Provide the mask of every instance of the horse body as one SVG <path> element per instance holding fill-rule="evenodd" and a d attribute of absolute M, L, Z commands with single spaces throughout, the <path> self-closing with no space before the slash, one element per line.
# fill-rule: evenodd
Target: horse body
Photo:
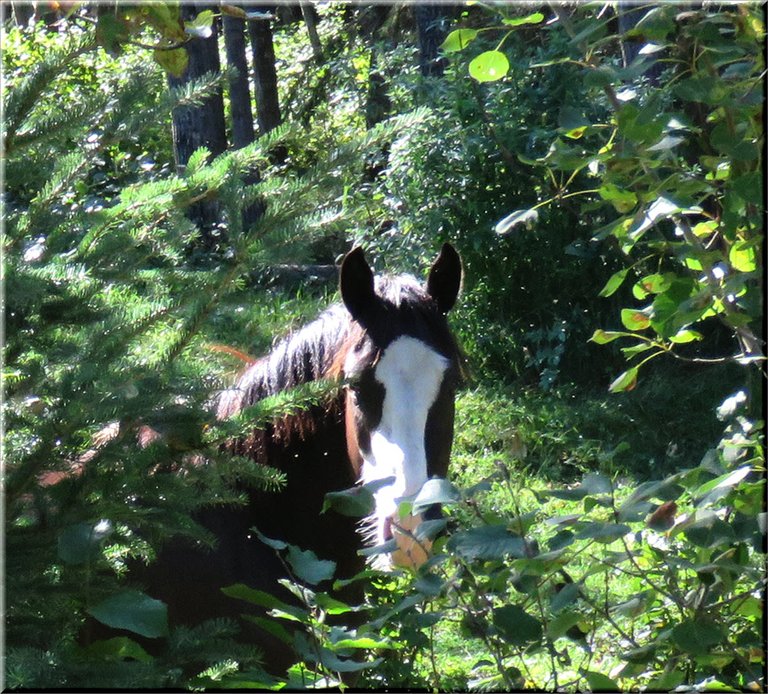
<path fill-rule="evenodd" d="M 321 378 L 342 378 L 345 386 L 333 400 L 274 423 L 226 446 L 232 453 L 248 456 L 284 471 L 287 483 L 278 493 L 249 489 L 246 507 L 204 509 L 196 518 L 217 537 L 217 547 L 210 551 L 177 540 L 169 543 L 142 575 L 148 593 L 167 603 L 170 623 L 197 624 L 205 619 L 259 611 L 246 603 L 226 597 L 220 589 L 238 582 L 273 594 L 282 589 L 275 581 L 286 573 L 272 549 L 263 544 L 252 530 L 313 551 L 318 557 L 336 562 L 336 577 L 350 578 L 365 566 L 358 552 L 365 538 L 370 545 L 396 539 L 397 549 L 376 559 L 380 569 L 395 564 L 415 566 L 425 560 L 427 547 L 414 541 L 411 533 L 422 518 L 397 516 L 398 500 L 416 494 L 430 476 L 446 476 L 453 432 L 453 399 L 460 372 L 460 352 L 444 318 L 456 300 L 461 280 L 461 263 L 454 249 L 446 244 L 432 267 L 425 287 L 410 276 L 375 278 L 359 249 L 347 255 L 341 267 L 340 285 L 343 304 L 333 306 L 246 369 L 234 387 L 221 394 L 216 415 L 223 419 L 258 401 L 296 385 Z M 384 483 L 374 492 L 376 511 L 362 523 L 334 512 L 320 513 L 326 493 L 377 480 Z M 293 661 L 288 648 L 246 620 L 243 635 L 264 649 L 269 670 L 281 671 Z M 343 599 L 361 599 L 361 589 L 352 583 Z"/>

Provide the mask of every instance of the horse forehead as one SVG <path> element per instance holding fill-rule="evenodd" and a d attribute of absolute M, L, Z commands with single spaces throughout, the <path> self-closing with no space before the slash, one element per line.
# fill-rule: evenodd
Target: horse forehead
<path fill-rule="evenodd" d="M 423 402 L 428 406 L 434 401 L 450 361 L 426 343 L 414 337 L 405 335 L 396 338 L 382 352 L 375 368 L 375 379 L 385 386 L 387 394 L 416 399 L 409 401 L 413 406 Z"/>

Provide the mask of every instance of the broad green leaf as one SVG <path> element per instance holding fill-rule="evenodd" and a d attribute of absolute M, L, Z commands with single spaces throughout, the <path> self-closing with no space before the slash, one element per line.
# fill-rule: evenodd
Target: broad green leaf
<path fill-rule="evenodd" d="M 749 464 L 731 472 L 720 476 L 703 484 L 693 492 L 692 497 L 698 498 L 716 489 L 726 489 L 738 485 L 751 472 L 752 468 Z"/>
<path fill-rule="evenodd" d="M 355 608 L 324 593 L 318 593 L 315 597 L 315 603 L 330 615 L 342 614 L 355 611 Z"/>
<path fill-rule="evenodd" d="M 658 294 L 667 290 L 671 284 L 672 280 L 674 279 L 674 275 L 670 273 L 658 274 L 660 273 L 653 273 L 642 278 L 633 286 L 633 294 L 637 299 L 642 300 L 650 294 Z"/>
<path fill-rule="evenodd" d="M 610 543 L 622 537 L 631 532 L 631 528 L 624 524 L 620 524 L 604 522 L 594 522 L 588 524 L 576 534 L 576 539 L 592 539 L 602 543 Z"/>
<path fill-rule="evenodd" d="M 282 540 L 269 538 L 261 533 L 257 528 L 254 527 L 250 529 L 256 534 L 260 541 L 275 550 L 281 551 L 287 548 L 288 544 Z"/>
<path fill-rule="evenodd" d="M 413 502 L 412 513 L 417 514 L 426 508 L 438 504 L 456 504 L 460 499 L 460 494 L 458 490 L 452 483 L 445 479 L 441 478 L 433 478 L 426 481 L 416 496 Z"/>
<path fill-rule="evenodd" d="M 94 657 L 102 659 L 114 659 L 121 660 L 129 658 L 146 663 L 152 662 L 155 659 L 143 648 L 138 643 L 127 637 L 123 636 L 121 637 L 116 637 L 105 640 L 100 640 L 90 644 L 82 650 L 82 654 L 88 657 Z"/>
<path fill-rule="evenodd" d="M 650 326 L 651 321 L 648 315 L 642 311 L 634 309 L 622 309 L 621 314 L 621 320 L 623 325 L 628 329 L 634 331 L 642 330 Z"/>
<path fill-rule="evenodd" d="M 92 561 L 98 556 L 102 541 L 112 533 L 112 524 L 105 520 L 94 523 L 81 523 L 64 528 L 59 535 L 57 543 L 58 557 L 67 564 L 80 564 Z"/>
<path fill-rule="evenodd" d="M 510 532 L 505 525 L 487 525 L 454 534 L 448 542 L 448 548 L 467 559 L 499 559 L 508 555 L 521 558 L 526 556 L 525 545 L 523 538 Z"/>
<path fill-rule="evenodd" d="M 125 590 L 109 597 L 87 611 L 99 621 L 112 628 L 128 630 L 148 638 L 156 638 L 168 635 L 167 607 L 163 602 L 156 600 L 141 592 L 133 590 Z"/>
<path fill-rule="evenodd" d="M 614 294 L 620 287 L 623 283 L 630 269 L 631 268 L 625 268 L 613 274 L 599 293 L 598 296 L 604 297 L 608 297 Z"/>
<path fill-rule="evenodd" d="M 323 581 L 333 578 L 336 566 L 335 562 L 328 560 L 319 559 L 313 551 L 309 550 L 302 550 L 292 545 L 289 545 L 287 559 L 297 578 L 311 585 L 315 585 Z"/>
<path fill-rule="evenodd" d="M 330 492 L 325 495 L 321 513 L 325 513 L 327 510 L 331 509 L 345 516 L 361 518 L 368 516 L 373 512 L 375 505 L 375 501 L 374 496 L 370 489 L 363 486 L 356 486 L 351 488 L 335 492 Z"/>
<path fill-rule="evenodd" d="M 506 18 L 502 20 L 502 23 L 508 26 L 517 26 L 529 24 L 536 24 L 541 23 L 544 19 L 544 15 L 540 11 L 521 18 Z"/>
<path fill-rule="evenodd" d="M 583 620 L 584 616 L 576 611 L 566 610 L 559 613 L 548 621 L 546 632 L 550 639 L 555 640 L 565 635 L 570 635 L 569 631 Z"/>
<path fill-rule="evenodd" d="M 541 622 L 516 605 L 508 605 L 493 609 L 493 624 L 506 640 L 511 644 L 523 647 L 539 641 L 543 633 L 543 626 Z"/>
<path fill-rule="evenodd" d="M 469 64 L 469 75 L 479 82 L 487 82 L 496 81 L 504 77 L 509 70 L 509 62 L 505 54 L 496 50 L 490 50 L 482 53 L 475 57 Z"/>
<path fill-rule="evenodd" d="M 581 672 L 589 685 L 589 689 L 593 692 L 602 692 L 600 691 L 615 692 L 620 691 L 621 687 L 611 678 L 599 672 L 585 670 Z"/>
<path fill-rule="evenodd" d="M 628 336 L 628 333 L 613 331 L 606 331 L 602 329 L 597 329 L 589 340 L 599 344 L 606 344 L 624 336 Z"/>
<path fill-rule="evenodd" d="M 212 34 L 212 23 L 214 18 L 214 14 L 212 10 L 202 10 L 193 21 L 188 21 L 184 23 L 185 32 L 194 38 L 209 38 Z"/>
<path fill-rule="evenodd" d="M 598 194 L 605 200 L 611 203 L 618 212 L 622 214 L 630 212 L 637 204 L 638 200 L 637 196 L 634 192 L 620 188 L 613 184 L 608 183 L 598 188 Z"/>
<path fill-rule="evenodd" d="M 725 638 L 720 628 L 714 623 L 701 619 L 697 620 L 690 620 L 677 625 L 672 629 L 671 636 L 676 645 L 685 652 L 694 655 L 704 655 L 714 646 L 724 642 Z"/>
<path fill-rule="evenodd" d="M 677 344 L 682 344 L 700 340 L 703 339 L 703 335 L 696 331 L 688 329 L 683 329 L 676 334 L 670 337 L 670 341 Z"/>
<path fill-rule="evenodd" d="M 638 367 L 632 367 L 618 376 L 609 386 L 609 391 L 614 393 L 633 390 L 632 389 L 636 386 L 638 373 Z"/>
<path fill-rule="evenodd" d="M 464 28 L 451 31 L 443 42 L 440 47 L 442 51 L 448 53 L 460 51 L 476 38 L 478 34 L 477 30 L 470 28 Z"/>
<path fill-rule="evenodd" d="M 573 603 L 578 598 L 580 590 L 580 587 L 578 583 L 568 583 L 559 590 L 550 600 L 550 609 L 553 613 L 557 613 Z"/>
<path fill-rule="evenodd" d="M 757 255 L 755 247 L 753 243 L 745 241 L 739 241 L 732 246 L 729 252 L 729 262 L 733 268 L 741 272 L 753 272 L 757 267 Z"/>

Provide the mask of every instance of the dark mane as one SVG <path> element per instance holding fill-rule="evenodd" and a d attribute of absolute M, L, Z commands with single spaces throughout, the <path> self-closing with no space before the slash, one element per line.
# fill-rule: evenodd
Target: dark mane
<path fill-rule="evenodd" d="M 324 378 L 334 379 L 343 376 L 342 369 L 347 350 L 363 336 L 363 330 L 352 318 L 342 303 L 332 305 L 307 325 L 277 342 L 272 351 L 248 367 L 234 386 L 220 395 L 216 416 L 222 420 L 267 397 L 308 382 Z M 385 276 L 376 277 L 376 293 L 382 300 L 385 313 L 384 330 L 396 329 L 400 333 L 409 334 L 440 347 L 447 357 L 462 363 L 460 350 L 437 306 L 418 280 L 409 275 Z M 319 419 L 339 416 L 342 398 L 338 397 L 321 408 L 312 408 L 274 423 L 270 435 L 286 443 L 296 433 L 302 438 L 315 431 Z M 234 453 L 261 457 L 265 440 L 265 432 L 254 431 L 246 440 L 231 444 Z"/>

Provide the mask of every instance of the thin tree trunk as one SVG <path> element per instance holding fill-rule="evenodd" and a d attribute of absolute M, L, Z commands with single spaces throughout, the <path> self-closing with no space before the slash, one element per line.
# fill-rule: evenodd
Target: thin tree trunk
<path fill-rule="evenodd" d="M 175 109 L 173 115 L 173 130 L 174 152 L 177 168 L 184 168 L 192 153 L 201 147 L 206 147 L 213 158 L 225 151 L 227 147 L 223 97 L 220 89 L 201 106 L 187 106 Z M 168 75 L 168 82 L 171 87 L 181 86 L 208 73 L 220 73 L 220 61 L 218 51 L 218 31 L 214 22 L 211 36 L 207 38 L 192 38 L 186 45 L 189 58 L 188 68 L 180 78 Z M 218 205 L 212 201 L 204 201 L 190 207 L 188 215 L 201 229 L 204 247 L 211 251 L 217 243 L 216 230 L 219 220 Z M 181 6 L 182 18 L 186 21 L 194 19 L 201 10 L 214 8 L 206 4 L 188 3 Z"/>
<path fill-rule="evenodd" d="M 252 20 L 248 22 L 249 34 L 253 56 L 254 80 L 258 124 L 260 134 L 267 134 L 281 123 L 281 117 L 277 87 L 277 78 L 275 64 L 275 57 L 270 20 Z M 267 5 L 252 6 L 252 10 L 266 12 L 273 12 L 275 7 Z"/>
<path fill-rule="evenodd" d="M 317 29 L 314 8 L 306 2 L 300 2 L 301 10 L 307 29 L 315 61 L 319 64 L 323 62 L 323 53 L 322 46 Z"/>
<path fill-rule="evenodd" d="M 253 142 L 255 138 L 254 125 L 248 76 L 245 34 L 246 27 L 245 20 L 227 15 L 223 15 L 223 28 L 227 63 L 230 69 L 229 86 L 233 147 L 239 149 Z M 243 225 L 246 229 L 256 222 L 263 212 L 263 205 L 255 204 L 242 211 Z M 259 182 L 259 172 L 255 168 L 244 176 L 244 183 L 251 185 Z"/>
<path fill-rule="evenodd" d="M 229 85 L 230 105 L 232 120 L 232 137 L 234 149 L 239 149 L 254 141 L 254 122 L 251 107 L 251 102 L 246 55 L 245 32 L 245 20 L 227 15 L 223 15 L 223 28 L 227 62 L 229 69 L 234 68 L 235 72 L 230 69 Z"/>
<path fill-rule="evenodd" d="M 445 68 L 445 58 L 440 55 L 439 47 L 447 35 L 449 21 L 458 7 L 453 4 L 446 4 L 424 3 L 414 5 L 414 14 L 417 26 L 419 41 L 420 55 L 419 60 L 421 73 L 425 76 L 442 76 Z"/>

